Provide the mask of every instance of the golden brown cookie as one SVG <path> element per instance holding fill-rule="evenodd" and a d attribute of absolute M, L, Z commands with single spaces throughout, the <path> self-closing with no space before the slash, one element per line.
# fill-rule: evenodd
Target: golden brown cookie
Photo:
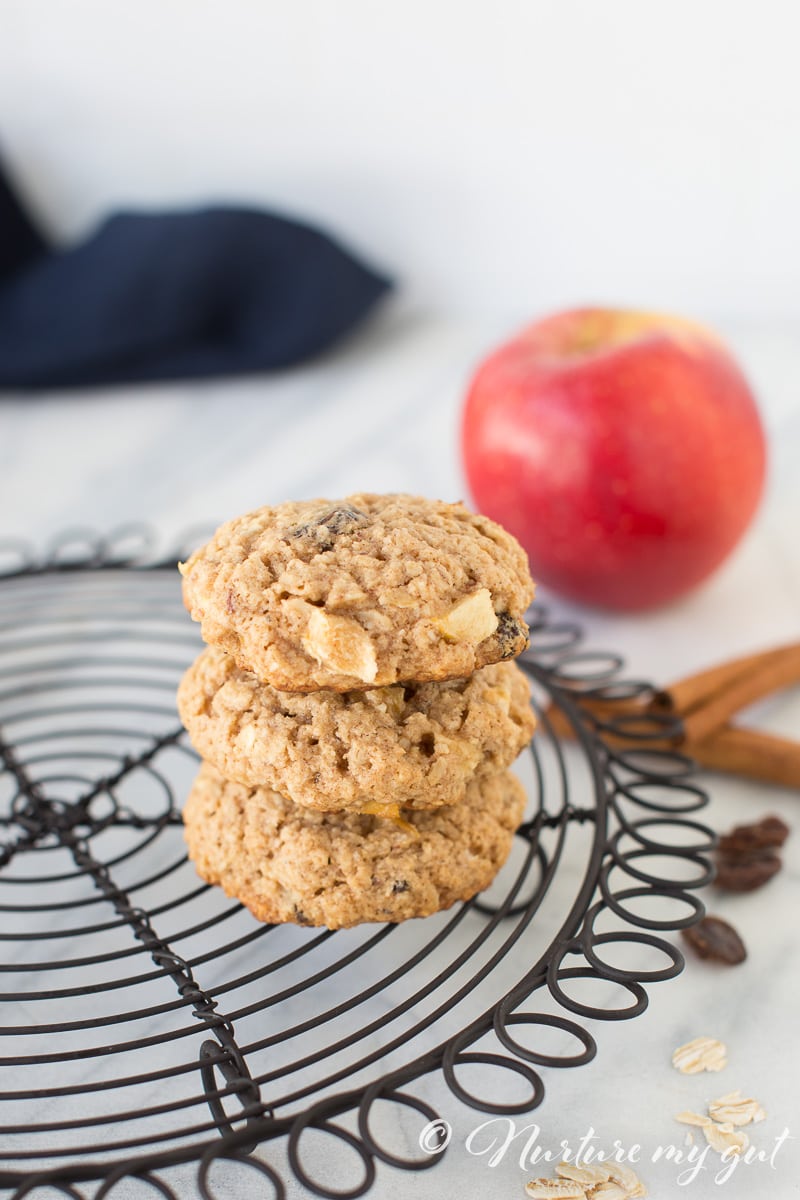
<path fill-rule="evenodd" d="M 184 599 L 205 640 L 226 650 L 242 666 L 279 689 L 300 692 L 328 689 L 345 691 L 390 685 L 403 680 L 426 681 L 465 677 L 480 667 L 517 655 L 527 644 L 527 629 L 522 618 L 534 592 L 525 554 L 514 538 L 485 517 L 474 515 L 463 506 L 409 496 L 363 494 L 337 501 L 313 500 L 262 508 L 223 525 L 209 542 L 182 564 Z"/>
<path fill-rule="evenodd" d="M 356 692 L 287 693 L 261 683 L 253 673 L 241 670 L 223 650 L 208 647 L 187 671 L 178 690 L 178 709 L 196 750 L 227 778 L 251 786 L 263 785 L 273 788 L 298 805 L 320 810 L 379 811 L 381 804 L 409 808 L 432 808 L 461 801 L 472 776 L 492 773 L 509 766 L 528 742 L 535 726 L 527 680 L 515 663 L 498 663 L 482 669 L 465 680 L 400 685 Z"/>
<path fill-rule="evenodd" d="M 366 922 L 396 922 L 433 913 L 469 898 L 488 886 L 508 856 L 527 801 L 523 787 L 510 772 L 500 772 L 472 783 L 462 803 L 433 810 L 406 813 L 407 821 L 397 822 L 374 816 L 318 812 L 299 808 L 266 787 L 252 789 L 224 780 L 212 766 L 204 763 L 186 803 L 183 816 L 189 854 L 202 878 L 240 900 L 259 920 L 343 928 Z"/>

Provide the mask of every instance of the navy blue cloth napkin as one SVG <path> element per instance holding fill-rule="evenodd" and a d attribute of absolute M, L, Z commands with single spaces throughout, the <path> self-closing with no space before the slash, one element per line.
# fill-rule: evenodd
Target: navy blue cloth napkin
<path fill-rule="evenodd" d="M 242 207 L 161 213 L 122 213 L 112 216 L 88 239 L 64 251 L 47 246 L 0 171 L 0 389 L 34 389 L 230 375 L 284 367 L 314 356 L 350 330 L 388 289 L 389 281 L 362 263 L 320 231 L 286 218 Z"/>

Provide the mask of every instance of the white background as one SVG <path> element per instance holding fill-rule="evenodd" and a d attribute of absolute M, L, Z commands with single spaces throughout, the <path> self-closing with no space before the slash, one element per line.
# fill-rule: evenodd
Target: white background
<path fill-rule="evenodd" d="M 586 300 L 671 308 L 702 318 L 781 322 L 800 316 L 800 88 L 796 79 L 800 10 L 789 0 L 403 0 L 145 0 L 111 3 L 106 0 L 2 0 L 0 7 L 0 145 L 50 231 L 65 237 L 77 234 L 114 206 L 235 200 L 273 206 L 316 219 L 341 234 L 431 304 L 525 316 Z"/>

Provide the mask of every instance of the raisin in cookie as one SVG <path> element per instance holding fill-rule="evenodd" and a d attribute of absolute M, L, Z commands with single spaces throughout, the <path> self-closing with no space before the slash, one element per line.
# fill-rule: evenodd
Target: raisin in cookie
<path fill-rule="evenodd" d="M 524 788 L 510 772 L 501 772 L 473 782 L 461 803 L 431 811 L 414 811 L 402 823 L 368 815 L 316 812 L 298 807 L 268 788 L 250 789 L 223 779 L 209 763 L 203 765 L 184 809 L 184 825 L 189 854 L 202 878 L 244 903 L 259 920 L 343 928 L 366 922 L 393 922 L 432 914 L 487 887 L 508 856 L 526 801 Z"/>
<path fill-rule="evenodd" d="M 363 494 L 337 501 L 315 500 L 262 508 L 223 525 L 210 541 L 181 565 L 185 603 L 207 642 L 225 649 L 242 666 L 279 689 L 302 692 L 326 689 L 345 691 L 390 685 L 403 680 L 429 681 L 465 677 L 482 666 L 516 656 L 527 644 L 527 628 L 521 618 L 534 593 L 524 552 L 514 538 L 485 517 L 474 515 L 463 506 L 409 496 Z"/>
<path fill-rule="evenodd" d="M 467 679 L 403 685 L 343 693 L 324 691 L 311 694 L 283 692 L 259 681 L 253 673 L 241 670 L 226 652 L 214 647 L 206 649 L 185 674 L 178 692 L 178 709 L 196 750 L 227 778 L 250 786 L 267 785 L 298 805 L 317 809 L 380 812 L 380 807 L 433 808 L 461 801 L 471 778 L 508 767 L 531 738 L 535 724 L 527 680 L 515 663 L 499 663 L 481 669 Z"/>

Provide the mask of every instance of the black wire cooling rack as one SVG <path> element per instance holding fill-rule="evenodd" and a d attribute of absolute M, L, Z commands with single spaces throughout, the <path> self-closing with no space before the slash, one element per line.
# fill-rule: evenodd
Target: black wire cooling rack
<path fill-rule="evenodd" d="M 531 800 L 510 860 L 489 893 L 429 919 L 338 932 L 260 925 L 237 904 L 200 882 L 184 854 L 179 811 L 197 765 L 176 715 L 173 693 L 201 643 L 181 605 L 174 555 L 156 563 L 141 530 L 129 529 L 103 542 L 84 533 L 65 535 L 39 560 L 20 544 L 0 546 L 0 939 L 3 1006 L 0 1108 L 0 1188 L 13 1196 L 62 1194 L 83 1200 L 130 1194 L 130 1185 L 166 1197 L 245 1195 L 242 1174 L 256 1173 L 257 1195 L 283 1197 L 290 1178 L 325 1198 L 367 1194 L 383 1164 L 411 1172 L 437 1164 L 445 1127 L 429 1098 L 431 1082 L 453 1103 L 491 1114 L 525 1114 L 542 1103 L 548 1071 L 585 1064 L 598 1052 L 592 1030 L 603 1021 L 636 1017 L 647 1005 L 646 985 L 678 975 L 683 957 L 663 933 L 690 925 L 703 914 L 694 890 L 708 882 L 712 832 L 690 816 L 707 803 L 684 757 L 648 749 L 648 738 L 664 738 L 664 726 L 636 728 L 640 749 L 616 752 L 580 702 L 588 696 L 622 700 L 647 691 L 647 684 L 622 682 L 620 657 L 584 649 L 579 628 L 532 609 L 532 649 L 521 662 L 533 681 L 540 726 L 521 769 Z M 556 737 L 547 705 L 557 706 L 574 736 Z"/>

